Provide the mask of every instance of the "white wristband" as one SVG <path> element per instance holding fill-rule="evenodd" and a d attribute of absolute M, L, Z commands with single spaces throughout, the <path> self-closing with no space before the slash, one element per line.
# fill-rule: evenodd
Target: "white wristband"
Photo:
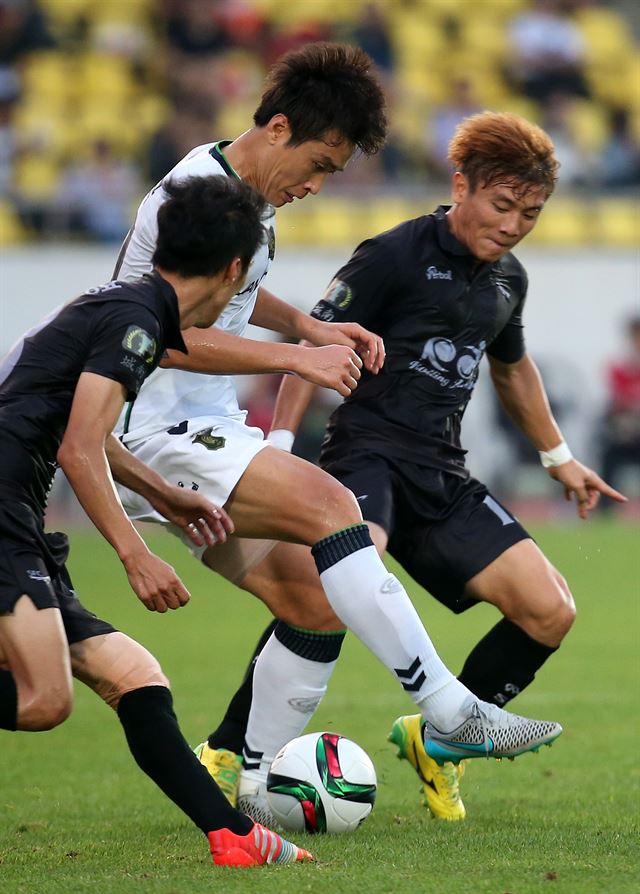
<path fill-rule="evenodd" d="M 539 451 L 540 461 L 545 469 L 562 465 L 571 460 L 573 456 L 566 442 L 563 440 L 556 446 L 550 450 L 546 451 Z"/>
<path fill-rule="evenodd" d="M 287 452 L 291 452 L 295 437 L 294 433 L 285 429 L 278 429 L 270 432 L 267 439 L 271 445 Z"/>

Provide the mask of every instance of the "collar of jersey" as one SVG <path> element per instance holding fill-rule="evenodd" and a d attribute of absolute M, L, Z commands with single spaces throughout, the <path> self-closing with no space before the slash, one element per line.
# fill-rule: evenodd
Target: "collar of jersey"
<path fill-rule="evenodd" d="M 229 162 L 226 157 L 223 150 L 233 142 L 232 140 L 223 140 L 218 142 L 209 150 L 209 154 L 221 165 L 227 175 L 240 180 L 241 178 Z"/>
<path fill-rule="evenodd" d="M 441 248 L 451 254 L 468 257 L 472 257 L 467 247 L 456 238 L 449 228 L 446 215 L 452 206 L 448 205 L 441 205 L 436 210 L 435 215 L 438 240 Z"/>

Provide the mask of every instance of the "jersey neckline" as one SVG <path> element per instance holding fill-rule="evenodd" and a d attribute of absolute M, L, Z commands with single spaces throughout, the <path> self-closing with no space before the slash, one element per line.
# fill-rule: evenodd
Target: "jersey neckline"
<path fill-rule="evenodd" d="M 216 159 L 228 176 L 232 176 L 239 180 L 242 180 L 240 176 L 229 162 L 224 153 L 224 149 L 230 145 L 234 141 L 230 140 L 221 140 L 214 144 L 214 146 L 209 150 L 209 154 Z"/>

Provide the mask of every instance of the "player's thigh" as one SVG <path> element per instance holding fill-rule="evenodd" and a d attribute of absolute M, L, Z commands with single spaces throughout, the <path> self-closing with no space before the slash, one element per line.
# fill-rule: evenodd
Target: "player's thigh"
<path fill-rule="evenodd" d="M 120 631 L 91 637 L 72 644 L 70 648 L 73 675 L 92 689 L 111 707 L 116 709 L 121 697 L 126 693 L 147 686 L 169 686 L 168 680 L 163 673 L 158 660 L 144 647 Z"/>
<path fill-rule="evenodd" d="M 0 649 L 4 666 L 11 671 L 16 684 L 18 699 L 18 728 L 35 730 L 51 728 L 66 719 L 71 710 L 73 698 L 68 645 L 59 609 L 53 607 L 39 609 L 27 594 L 18 598 L 11 613 L 0 614 Z"/>
<path fill-rule="evenodd" d="M 340 528 L 363 521 L 354 495 L 328 474 L 305 460 L 272 447 L 267 447 L 254 457 L 238 482 L 225 506 L 232 518 L 239 536 L 280 539 L 311 545 Z"/>
<path fill-rule="evenodd" d="M 559 642 L 572 624 L 575 614 L 573 598 L 565 580 L 550 562 L 532 539 L 526 539 L 512 545 L 467 582 L 466 592 L 469 596 L 494 604 L 507 617 L 521 626 L 535 638 L 554 646 Z"/>
<path fill-rule="evenodd" d="M 241 583 L 242 587 L 263 601 L 275 617 L 291 625 L 311 630 L 331 631 L 343 629 L 344 625 L 332 610 L 324 593 L 310 549 L 305 546 L 283 542 L 278 542 L 265 558 L 246 574 Z"/>

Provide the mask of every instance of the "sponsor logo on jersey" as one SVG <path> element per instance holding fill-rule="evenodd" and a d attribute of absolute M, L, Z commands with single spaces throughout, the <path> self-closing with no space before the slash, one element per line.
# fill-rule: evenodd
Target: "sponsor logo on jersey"
<path fill-rule="evenodd" d="M 338 279 L 334 279 L 329 285 L 323 297 L 322 301 L 329 303 L 339 310 L 344 310 L 352 303 L 354 296 L 352 288 L 346 283 Z"/>
<path fill-rule="evenodd" d="M 41 581 L 46 583 L 50 583 L 51 579 L 49 575 L 44 572 L 40 570 L 34 569 L 26 569 L 27 576 L 33 580 Z"/>
<path fill-rule="evenodd" d="M 214 451 L 224 448 L 226 443 L 225 437 L 213 435 L 213 431 L 212 428 L 208 428 L 195 434 L 191 442 L 195 444 L 200 444 L 209 450 Z"/>
<path fill-rule="evenodd" d="M 425 343 L 420 360 L 414 360 L 409 364 L 409 368 L 416 372 L 428 376 L 448 388 L 462 388 L 470 391 L 474 388 L 478 373 L 478 368 L 486 347 L 486 343 L 483 339 L 477 347 L 468 345 L 459 348 L 450 340 L 444 337 L 433 337 Z"/>
<path fill-rule="evenodd" d="M 114 280 L 102 285 L 97 287 L 93 287 L 86 290 L 86 294 L 92 295 L 99 294 L 115 290 L 121 288 L 121 284 L 118 281 Z"/>
<path fill-rule="evenodd" d="M 145 330 L 132 324 L 127 331 L 122 342 L 123 347 L 133 354 L 143 359 L 146 364 L 152 364 L 155 357 L 157 347 L 155 339 L 150 336 Z"/>
<path fill-rule="evenodd" d="M 275 232 L 274 227 L 270 226 L 267 231 L 267 238 L 268 256 L 270 261 L 273 261 L 275 254 Z"/>
<path fill-rule="evenodd" d="M 452 281 L 453 278 L 451 269 L 444 271 L 440 270 L 434 266 L 429 266 L 427 269 L 425 274 L 428 280 L 447 280 Z"/>

